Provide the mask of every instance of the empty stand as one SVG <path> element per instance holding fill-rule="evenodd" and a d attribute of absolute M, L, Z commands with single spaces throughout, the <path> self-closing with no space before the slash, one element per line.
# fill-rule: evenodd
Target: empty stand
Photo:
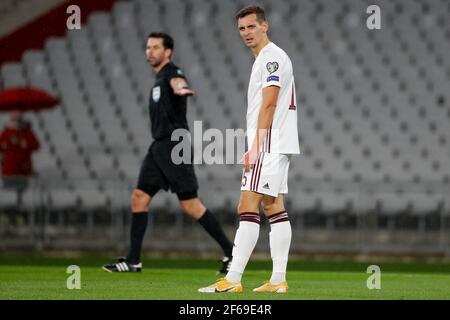
<path fill-rule="evenodd" d="M 269 11 L 270 35 L 292 58 L 296 82 L 299 122 L 299 136 L 303 154 L 293 160 L 290 172 L 290 211 L 302 213 L 318 210 L 326 213 L 375 211 L 387 215 L 408 211 L 416 215 L 450 210 L 448 195 L 444 192 L 450 183 L 450 130 L 448 124 L 450 120 L 450 57 L 450 26 L 447 18 L 450 8 L 446 1 L 377 1 L 383 9 L 382 30 L 370 31 L 365 27 L 367 1 L 282 0 L 276 6 L 270 1 L 263 2 Z M 197 95 L 189 100 L 188 119 L 192 130 L 194 120 L 203 120 L 204 129 L 245 128 L 246 91 L 253 58 L 240 39 L 234 16 L 242 4 L 238 1 L 151 0 L 119 1 L 110 13 L 95 13 L 81 30 L 68 31 L 65 37 L 48 39 L 44 49 L 25 52 L 21 63 L 1 65 L 1 84 L 5 88 L 29 84 L 44 89 L 61 98 L 61 106 L 53 111 L 29 115 L 43 145 L 42 150 L 34 156 L 37 171 L 55 207 L 75 205 L 98 206 L 111 203 L 119 191 L 135 186 L 140 164 L 151 141 L 147 104 L 154 75 L 144 58 L 146 36 L 153 31 L 169 31 L 175 38 L 174 61 L 182 67 Z M 217 165 L 196 165 L 201 191 L 212 207 L 235 207 L 238 202 L 241 166 Z M 393 192 L 377 188 L 374 194 L 363 194 L 365 185 L 395 184 L 399 182 L 412 186 Z M 157 205 L 166 206 L 174 198 L 160 193 Z M 2 203 L 11 203 L 11 195 L 2 192 Z M 429 184 L 435 187 L 418 191 L 412 187 Z M 6 116 L 0 115 L 0 124 L 5 124 Z M 355 186 L 352 190 L 342 189 L 347 184 Z M 130 199 L 123 197 L 124 206 Z"/>

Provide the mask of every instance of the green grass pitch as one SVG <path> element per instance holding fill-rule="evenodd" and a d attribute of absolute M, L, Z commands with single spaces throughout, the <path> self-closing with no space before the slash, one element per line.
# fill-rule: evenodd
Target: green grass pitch
<path fill-rule="evenodd" d="M 383 299 L 387 300 L 414 299 L 450 299 L 450 264 L 417 262 L 411 263 L 379 262 L 374 261 L 370 263 L 352 262 L 289 261 L 288 274 L 289 294 L 279 294 L 253 293 L 252 289 L 270 277 L 271 261 L 257 261 L 251 260 L 243 278 L 244 293 L 238 294 L 229 293 L 221 294 L 199 294 L 196 289 L 210 284 L 218 278 L 214 273 L 219 264 L 211 260 L 183 259 L 144 259 L 144 271 L 139 274 L 130 274 L 108 273 L 101 269 L 101 265 L 111 261 L 111 259 L 87 257 L 79 258 L 60 258 L 29 256 L 5 256 L 0 258 L 0 299 L 39 299 L 81 299 L 85 300 L 102 299 L 194 300 L 204 300 L 208 299 L 221 300 L 293 299 L 297 300 L 306 299 Z M 66 272 L 68 265 L 78 265 L 81 269 L 81 290 L 67 290 L 66 281 L 69 276 Z M 369 274 L 365 272 L 370 264 L 380 265 L 381 271 L 381 290 L 369 290 L 366 285 Z"/>

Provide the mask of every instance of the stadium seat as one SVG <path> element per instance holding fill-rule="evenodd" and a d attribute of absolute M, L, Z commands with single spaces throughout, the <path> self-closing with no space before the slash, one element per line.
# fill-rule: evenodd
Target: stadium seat
<path fill-rule="evenodd" d="M 2 187 L 0 194 L 0 203 L 1 203 L 3 207 L 7 208 L 9 207 L 13 207 L 16 205 L 17 197 L 16 192 L 12 190 L 4 189 Z"/>
<path fill-rule="evenodd" d="M 7 63 L 2 65 L 1 69 L 1 73 L 3 86 L 4 88 L 8 88 L 24 86 L 26 82 L 23 73 L 23 69 L 21 64 L 13 63 Z"/>
<path fill-rule="evenodd" d="M 334 191 L 348 183 L 395 185 L 400 182 L 409 184 L 409 189 L 421 184 L 450 184 L 450 174 L 445 171 L 450 164 L 449 100 L 450 62 L 445 53 L 450 51 L 448 21 L 441 18 L 448 9 L 445 1 L 430 1 L 427 15 L 422 13 L 424 1 L 382 1 L 386 27 L 375 32 L 358 27 L 367 3 L 347 1 L 328 3 L 308 0 L 285 0 L 279 8 L 269 2 L 272 40 L 286 50 L 293 62 L 296 84 L 302 156 L 292 159 L 289 198 L 295 211 L 302 212 L 320 210 L 329 213 L 355 208 L 363 213 L 375 208 L 388 215 L 406 211 L 421 215 L 441 208 L 448 211 L 448 193 L 424 192 L 396 194 L 376 187 L 371 200 L 361 201 L 361 193 L 311 191 L 303 184 L 325 182 Z M 243 44 L 237 31 L 234 15 L 242 4 L 235 1 L 132 0 L 116 2 L 111 12 L 95 13 L 88 18 L 87 25 L 80 30 L 67 31 L 63 37 L 47 39 L 43 50 L 28 50 L 20 63 L 7 63 L 0 67 L 2 88 L 31 84 L 62 98 L 61 107 L 30 117 L 33 125 L 46 145 L 36 157 L 36 167 L 46 185 L 61 196 L 52 196 L 52 206 L 72 205 L 78 200 L 95 207 L 114 197 L 115 189 L 125 190 L 135 184 L 141 161 L 151 141 L 147 101 L 154 77 L 145 58 L 145 39 L 151 31 L 166 30 L 175 37 L 174 61 L 184 69 L 190 84 L 198 94 L 189 101 L 188 120 L 192 130 L 194 120 L 203 120 L 203 130 L 245 127 L 245 114 L 247 82 L 254 58 Z M 229 206 L 236 198 L 241 166 L 201 165 L 195 168 L 201 183 L 211 183 L 217 192 L 208 199 L 213 207 Z M 91 179 L 97 198 L 70 181 L 75 178 Z M 0 124 L 5 124 L 7 117 L 1 113 Z M 123 197 L 123 205 L 129 205 L 129 197 Z M 56 192 L 56 185 L 63 185 L 63 190 Z M 160 206 L 168 199 L 160 197 Z M 215 185 L 226 179 L 222 186 Z"/>

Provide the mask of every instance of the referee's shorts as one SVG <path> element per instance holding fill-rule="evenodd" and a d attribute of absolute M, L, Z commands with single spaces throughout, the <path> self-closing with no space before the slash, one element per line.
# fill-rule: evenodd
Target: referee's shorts
<path fill-rule="evenodd" d="M 189 200 L 197 197 L 198 184 L 193 165 L 191 164 L 175 164 L 172 162 L 171 155 L 172 148 L 179 142 L 171 141 L 170 137 L 165 139 L 155 140 L 149 148 L 141 167 L 136 188 L 143 191 L 152 197 L 161 189 L 166 190 L 170 190 L 178 196 L 179 200 Z"/>

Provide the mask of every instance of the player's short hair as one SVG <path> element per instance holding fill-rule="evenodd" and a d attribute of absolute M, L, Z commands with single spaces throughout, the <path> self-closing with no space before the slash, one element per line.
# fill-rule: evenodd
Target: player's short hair
<path fill-rule="evenodd" d="M 252 5 L 250 6 L 248 6 L 242 9 L 237 13 L 235 17 L 236 21 L 239 20 L 239 19 L 251 14 L 256 14 L 258 22 L 262 23 L 260 22 L 266 21 L 265 12 L 264 8 L 260 6 Z"/>
<path fill-rule="evenodd" d="M 173 38 L 169 35 L 165 33 L 161 32 L 153 32 L 148 35 L 148 38 L 159 38 L 163 40 L 163 45 L 165 49 L 171 49 L 173 52 L 174 46 L 174 42 Z"/>

